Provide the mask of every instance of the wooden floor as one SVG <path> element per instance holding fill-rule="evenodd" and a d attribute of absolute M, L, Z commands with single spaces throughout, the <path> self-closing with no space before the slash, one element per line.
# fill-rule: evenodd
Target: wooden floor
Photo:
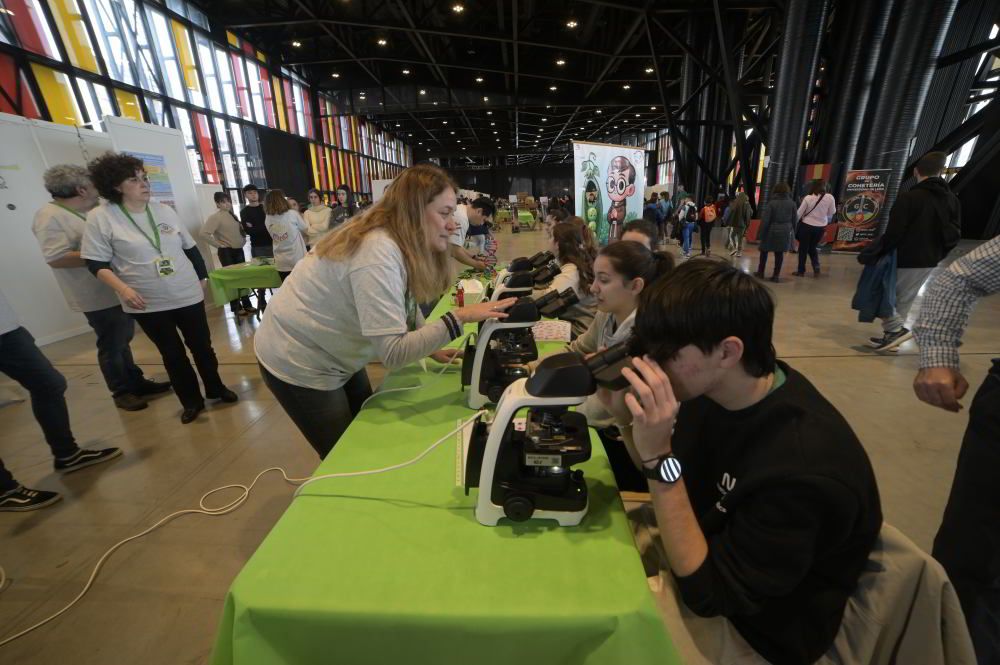
<path fill-rule="evenodd" d="M 112 463 L 63 477 L 53 474 L 50 455 L 26 402 L 13 402 L 0 409 L 0 456 L 23 484 L 63 492 L 65 501 L 33 514 L 0 514 L 0 561 L 11 581 L 0 595 L 0 639 L 53 613 L 78 594 L 99 556 L 111 545 L 176 510 L 195 507 L 204 491 L 230 483 L 249 483 L 259 470 L 279 464 L 296 476 L 308 475 L 319 460 L 261 383 L 251 347 L 256 321 L 235 320 L 226 308 L 209 312 L 213 340 L 225 382 L 241 395 L 239 403 L 212 407 L 194 425 L 180 426 L 178 401 L 169 393 L 140 413 L 115 410 L 97 368 L 93 335 L 87 334 L 42 349 L 69 380 L 68 398 L 74 431 L 82 445 L 121 446 L 126 455 Z M 67 663 L 78 665 L 203 663 L 209 655 L 225 595 L 231 581 L 290 502 L 292 489 L 273 474 L 263 479 L 245 506 L 225 517 L 185 516 L 114 554 L 91 591 L 70 613 L 0 650 L 0 663 L 16 665 Z M 945 502 L 968 413 L 950 414 L 918 403 L 910 388 L 918 364 L 912 341 L 897 354 L 876 355 L 862 345 L 877 327 L 858 323 L 849 303 L 861 268 L 851 256 L 824 257 L 824 275 L 819 279 L 790 277 L 773 287 L 778 303 L 776 346 L 780 356 L 806 375 L 842 411 L 867 447 L 879 480 L 886 518 L 924 548 L 929 548 Z M 1000 356 L 1000 297 L 980 303 L 962 347 L 963 369 L 974 390 L 983 380 L 991 357 Z M 500 235 L 500 258 L 530 254 L 543 247 L 541 232 Z M 153 377 L 165 377 L 157 352 L 139 332 L 132 348 L 139 363 Z M 756 266 L 757 253 L 751 248 L 738 263 L 747 271 Z"/>

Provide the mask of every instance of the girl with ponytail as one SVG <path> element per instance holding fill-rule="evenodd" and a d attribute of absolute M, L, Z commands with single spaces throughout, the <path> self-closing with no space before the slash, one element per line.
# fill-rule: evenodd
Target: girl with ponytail
<path fill-rule="evenodd" d="M 573 340 L 584 333 L 594 320 L 594 298 L 589 292 L 594 279 L 593 260 L 588 255 L 580 229 L 572 223 L 564 222 L 555 225 L 552 230 L 552 242 L 550 248 L 561 270 L 546 291 L 555 290 L 561 292 L 570 287 L 580 301 L 569 309 L 561 318 L 571 323 Z"/>

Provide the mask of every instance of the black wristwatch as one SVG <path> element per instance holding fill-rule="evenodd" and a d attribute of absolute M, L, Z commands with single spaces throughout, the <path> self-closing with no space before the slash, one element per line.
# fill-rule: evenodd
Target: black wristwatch
<path fill-rule="evenodd" d="M 681 478 L 682 472 L 682 468 L 678 459 L 672 454 L 667 454 L 657 459 L 655 467 L 649 468 L 643 463 L 642 468 L 645 477 L 651 479 L 667 484 L 672 484 Z"/>

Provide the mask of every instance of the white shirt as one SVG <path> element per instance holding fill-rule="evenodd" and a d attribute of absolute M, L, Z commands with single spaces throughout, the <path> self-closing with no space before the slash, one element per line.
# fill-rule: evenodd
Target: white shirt
<path fill-rule="evenodd" d="M 80 251 L 86 224 L 84 217 L 53 203 L 48 203 L 37 212 L 34 218 L 32 228 L 41 249 L 44 260 L 48 263 L 64 257 L 67 253 Z M 53 268 L 54 275 L 70 309 L 77 312 L 92 312 L 119 306 L 119 301 L 113 289 L 101 282 L 85 267 L 74 268 Z"/>
<path fill-rule="evenodd" d="M 832 194 L 814 195 L 811 194 L 804 197 L 798 209 L 798 215 L 806 225 L 818 227 L 825 227 L 832 220 L 833 216 L 836 212 L 836 202 Z M 822 197 L 817 204 L 817 199 Z"/>
<path fill-rule="evenodd" d="M 200 282 L 184 250 L 196 247 L 195 242 L 171 207 L 151 201 L 148 206 L 160 235 L 160 250 L 156 249 L 150 240 L 154 238 L 146 213 L 130 213 L 135 224 L 129 221 L 117 204 L 106 203 L 92 210 L 88 215 L 81 251 L 82 258 L 98 261 L 109 262 L 115 274 L 142 297 L 146 304 L 145 310 L 137 310 L 121 302 L 124 311 L 130 313 L 149 313 L 176 309 L 202 302 L 204 297 Z M 159 276 L 155 262 L 160 257 L 171 258 L 175 272 L 168 276 Z"/>
<path fill-rule="evenodd" d="M 461 204 L 456 207 L 454 214 L 454 218 L 458 227 L 451 235 L 449 240 L 452 245 L 456 245 L 460 247 L 464 247 L 466 236 L 470 225 L 468 217 L 467 205 Z"/>
<path fill-rule="evenodd" d="M 265 226 L 270 234 L 273 242 L 273 254 L 276 269 L 281 272 L 290 272 L 294 267 L 306 254 L 306 248 L 303 235 L 307 230 L 307 226 L 301 215 L 293 210 L 289 210 L 279 215 L 266 215 Z"/>
<path fill-rule="evenodd" d="M 0 290 L 0 335 L 13 331 L 20 327 L 20 323 L 16 314 L 4 295 Z"/>
<path fill-rule="evenodd" d="M 343 386 L 349 378 L 378 355 L 371 338 L 406 333 L 417 326 L 416 302 L 407 297 L 407 276 L 402 254 L 398 246 L 383 229 L 369 232 L 354 255 L 344 260 L 321 259 L 314 254 L 307 255 L 270 302 L 254 338 L 254 347 L 258 360 L 271 374 L 287 383 L 319 390 L 335 390 Z"/>

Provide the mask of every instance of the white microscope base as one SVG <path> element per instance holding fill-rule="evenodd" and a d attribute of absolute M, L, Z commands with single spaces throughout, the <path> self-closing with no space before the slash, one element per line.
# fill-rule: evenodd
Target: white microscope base
<path fill-rule="evenodd" d="M 589 499 L 588 504 L 581 511 L 571 512 L 559 511 L 537 510 L 533 513 L 529 521 L 540 520 L 554 520 L 561 526 L 578 526 L 586 514 L 589 507 Z M 488 526 L 497 526 L 500 520 L 506 518 L 502 507 L 491 503 L 485 506 L 477 504 L 476 513 L 477 520 L 482 524 Z"/>

